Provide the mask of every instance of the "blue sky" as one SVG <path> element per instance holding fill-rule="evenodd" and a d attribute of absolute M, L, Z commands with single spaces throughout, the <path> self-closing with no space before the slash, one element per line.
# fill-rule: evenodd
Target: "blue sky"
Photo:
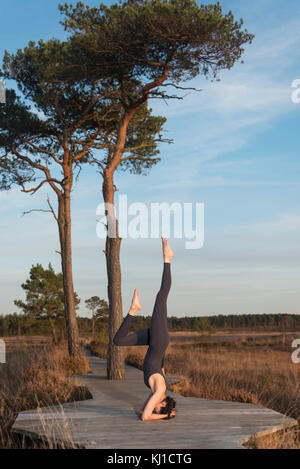
<path fill-rule="evenodd" d="M 185 250 L 185 240 L 171 240 L 176 254 L 173 265 L 173 284 L 169 299 L 169 314 L 175 316 L 239 313 L 299 312 L 300 251 L 299 242 L 300 217 L 299 170 L 299 128 L 300 106 L 291 101 L 292 81 L 300 77 L 300 2 L 292 0 L 287 4 L 278 0 L 221 1 L 224 13 L 231 9 L 236 19 L 243 17 L 245 28 L 256 35 L 251 46 L 247 46 L 243 58 L 244 62 L 220 74 L 221 81 L 212 83 L 200 77 L 185 84 L 203 89 L 199 93 L 191 92 L 182 100 L 165 103 L 158 100 L 151 100 L 152 112 L 167 116 L 166 136 L 174 140 L 174 144 L 160 146 L 162 160 L 146 177 L 120 173 L 115 177 L 120 194 L 127 194 L 129 202 L 200 202 L 205 204 L 205 245 L 199 250 Z M 55 223 L 48 214 L 38 213 L 22 216 L 23 211 L 33 208 L 44 208 L 47 194 L 54 200 L 50 190 L 45 189 L 34 196 L 20 193 L 18 189 L 0 193 L 0 224 L 1 286 L 0 313 L 14 312 L 13 299 L 23 297 L 21 284 L 27 276 L 31 265 L 39 262 L 46 266 L 50 261 L 59 270 L 58 239 Z M 103 252 L 104 242 L 96 236 L 96 207 L 102 200 L 100 175 L 91 169 L 85 169 L 73 191 L 73 247 L 74 285 L 82 300 L 80 315 L 87 315 L 83 301 L 94 294 L 106 298 L 106 272 Z M 12 0 L 1 4 L 0 54 L 2 59 L 4 50 L 14 53 L 32 40 L 67 37 L 62 27 L 56 0 Z M 123 239 L 121 258 L 124 314 L 128 309 L 133 289 L 138 286 L 143 307 L 142 314 L 151 314 L 156 291 L 159 287 L 161 270 L 159 240 Z M 90 6 L 100 2 L 87 1 Z"/>

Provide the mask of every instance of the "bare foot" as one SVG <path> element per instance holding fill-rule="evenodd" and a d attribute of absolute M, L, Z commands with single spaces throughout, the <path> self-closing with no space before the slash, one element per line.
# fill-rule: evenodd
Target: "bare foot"
<path fill-rule="evenodd" d="M 167 239 L 162 237 L 162 242 L 163 252 L 164 262 L 166 263 L 170 263 L 174 255 L 174 253 L 171 248 Z"/>
<path fill-rule="evenodd" d="M 134 291 L 134 294 L 132 300 L 130 309 L 129 314 L 134 315 L 135 315 L 138 310 L 141 310 L 141 306 L 138 295 L 138 290 L 137 287 Z"/>

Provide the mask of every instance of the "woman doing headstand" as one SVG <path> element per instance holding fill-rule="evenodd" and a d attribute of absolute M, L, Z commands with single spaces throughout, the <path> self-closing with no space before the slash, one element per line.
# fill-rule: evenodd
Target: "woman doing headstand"
<path fill-rule="evenodd" d="M 166 388 L 166 384 L 164 368 L 164 360 L 165 352 L 169 343 L 169 335 L 167 323 L 167 299 L 171 284 L 171 261 L 174 254 L 166 238 L 162 238 L 163 257 L 164 259 L 162 280 L 160 289 L 157 295 L 151 319 L 150 328 L 140 330 L 134 333 L 127 335 L 136 312 L 142 308 L 138 296 L 138 290 L 135 289 L 131 305 L 129 312 L 114 337 L 113 341 L 116 346 L 136 346 L 149 345 L 143 364 L 144 380 L 145 385 L 152 391 L 150 395 L 139 412 L 143 421 L 175 417 L 175 407 L 176 403 L 174 399 L 165 395 Z"/>

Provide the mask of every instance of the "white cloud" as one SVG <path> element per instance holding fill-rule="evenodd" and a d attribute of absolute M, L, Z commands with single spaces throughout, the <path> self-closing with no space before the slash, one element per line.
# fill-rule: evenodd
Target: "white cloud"
<path fill-rule="evenodd" d="M 266 29 L 261 28 L 256 34 L 252 44 L 247 49 L 247 63 L 253 63 L 260 64 L 265 67 L 268 66 L 276 67 L 278 71 L 283 64 L 287 65 L 297 61 L 300 38 L 298 33 L 300 28 L 300 22 L 298 17 L 294 17 L 283 23 L 277 21 L 276 26 Z"/>
<path fill-rule="evenodd" d="M 155 111 L 161 113 L 169 118 L 175 117 L 176 119 L 188 115 L 193 114 L 194 118 L 194 124 L 207 121 L 207 112 L 210 112 L 209 119 L 217 118 L 230 119 L 230 125 L 233 130 L 242 128 L 275 118 L 295 108 L 291 105 L 291 82 L 284 76 L 276 79 L 270 74 L 260 69 L 254 71 L 248 68 L 246 71 L 236 71 L 233 69 L 225 74 L 220 82 L 208 83 L 203 84 L 200 79 L 192 84 L 199 88 L 201 82 L 203 90 L 201 93 L 194 92 L 182 101 L 173 102 L 167 107 L 160 103 L 153 107 Z"/>

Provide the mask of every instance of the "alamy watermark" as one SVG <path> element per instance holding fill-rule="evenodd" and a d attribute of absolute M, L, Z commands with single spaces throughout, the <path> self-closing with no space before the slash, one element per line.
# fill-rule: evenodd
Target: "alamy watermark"
<path fill-rule="evenodd" d="M 1 339 L 0 340 L 0 363 L 6 363 L 6 346 L 5 342 Z"/>
<path fill-rule="evenodd" d="M 133 239 L 142 238 L 158 238 L 162 236 L 168 237 L 172 236 L 179 239 L 186 239 L 185 244 L 185 249 L 200 249 L 204 243 L 204 203 L 184 203 L 174 202 L 170 204 L 165 202 L 159 203 L 151 203 L 149 208 L 144 202 L 135 202 L 128 205 L 126 194 L 120 194 L 115 206 L 108 203 L 100 203 L 97 207 L 96 212 L 97 216 L 102 216 L 97 221 L 96 233 L 98 237 L 104 239 L 108 235 L 113 238 L 116 237 L 116 218 L 118 221 L 118 233 L 121 238 L 125 238 L 129 237 Z"/>
<path fill-rule="evenodd" d="M 294 350 L 291 356 L 292 362 L 295 364 L 299 364 L 300 362 L 300 339 L 294 339 L 291 345 L 294 348 L 296 348 L 296 350 Z"/>
<path fill-rule="evenodd" d="M 5 84 L 0 78 L 0 104 L 5 104 L 6 102 L 6 89 Z"/>
<path fill-rule="evenodd" d="M 295 88 L 291 95 L 291 99 L 294 104 L 299 104 L 300 102 L 300 79 L 294 79 L 291 85 L 292 88 Z"/>

